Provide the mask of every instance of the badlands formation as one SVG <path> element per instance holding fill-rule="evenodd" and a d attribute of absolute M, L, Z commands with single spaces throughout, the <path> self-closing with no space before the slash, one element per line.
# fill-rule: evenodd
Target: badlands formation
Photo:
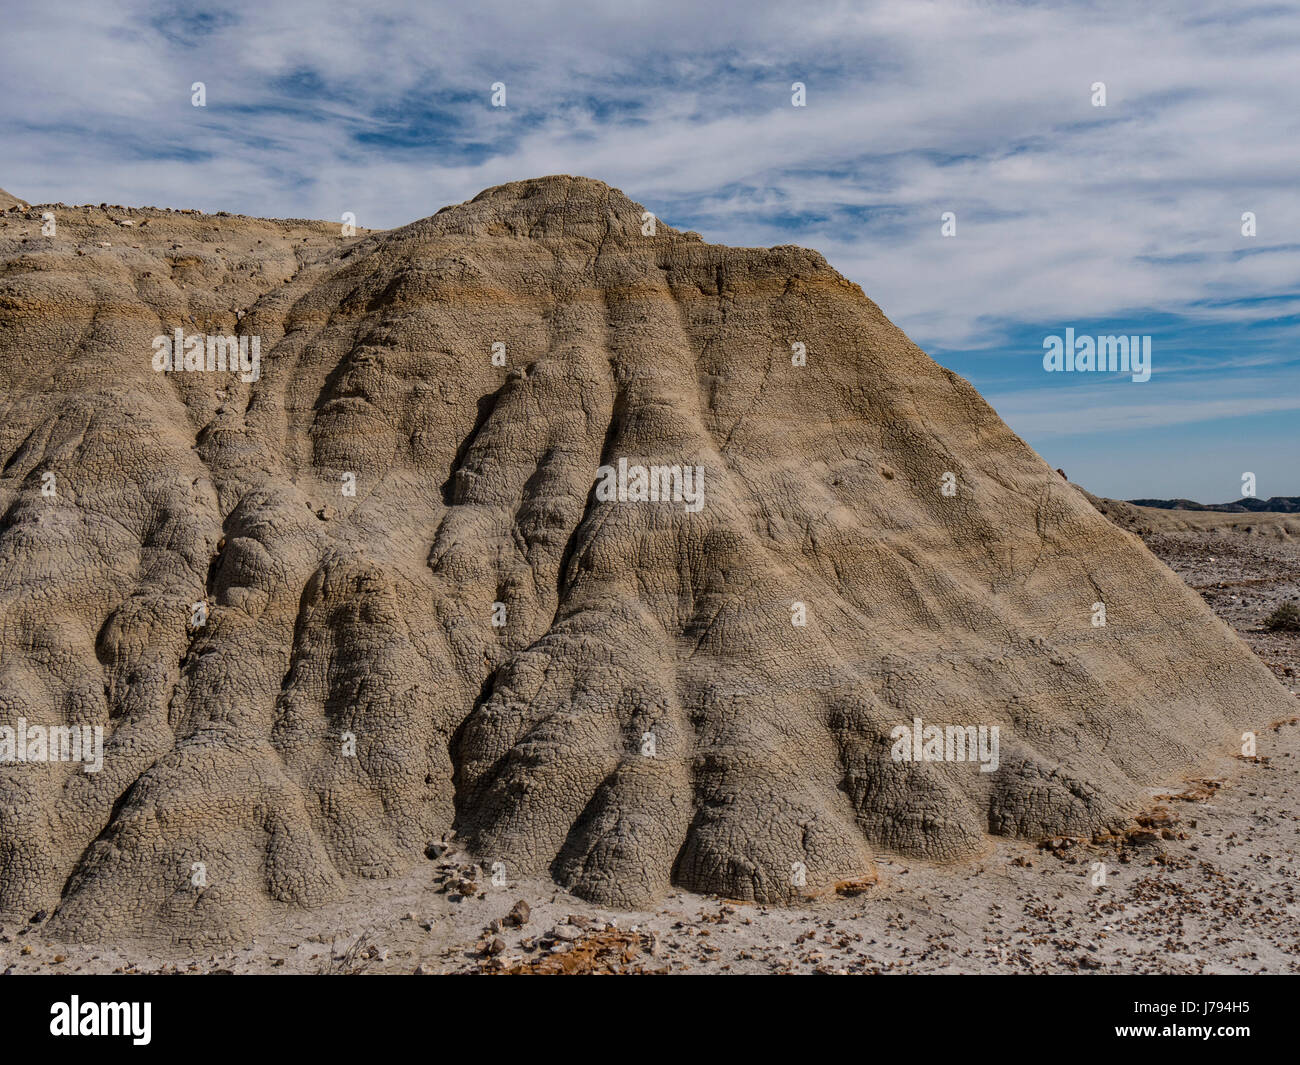
<path fill-rule="evenodd" d="M 350 878 L 397 876 L 450 836 L 504 878 L 547 875 L 581 897 L 615 907 L 643 907 L 675 887 L 740 899 L 793 903 L 845 879 L 871 880 L 874 854 L 899 854 L 946 863 L 982 853 L 991 836 L 1091 835 L 1123 826 L 1141 791 L 1240 745 L 1242 732 L 1293 712 L 1291 696 L 1200 598 L 1020 440 L 965 381 L 935 364 L 815 251 L 719 247 L 655 222 L 620 192 L 587 178 L 553 177 L 504 185 L 397 230 L 341 235 L 337 225 L 122 207 L 0 206 L 0 727 L 0 912 L 23 919 L 45 910 L 51 934 L 91 940 L 147 933 L 188 940 L 245 938 L 280 903 L 312 907 L 337 897 Z M 232 371 L 158 370 L 180 335 L 258 339 Z M 19 732 L 68 727 L 102 738 L 102 767 L 17 750 Z M 909 737 L 916 728 L 969 726 L 986 744 L 915 761 Z M 637 502 L 642 468 L 694 493 Z"/>

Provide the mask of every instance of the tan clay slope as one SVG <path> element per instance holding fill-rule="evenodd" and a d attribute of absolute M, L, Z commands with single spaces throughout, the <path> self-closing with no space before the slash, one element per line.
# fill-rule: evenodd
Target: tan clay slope
<path fill-rule="evenodd" d="M 6 211 L 14 207 L 25 208 L 29 206 L 27 202 L 16 197 L 1 188 L 0 189 L 0 211 Z"/>
<path fill-rule="evenodd" d="M 60 208 L 58 238 L 40 237 L 38 208 L 0 220 L 0 355 L 6 370 L 0 426 L 0 721 L 101 723 L 108 737 L 100 774 L 63 764 L 0 765 L 0 908 L 20 914 L 57 907 L 58 928 L 84 937 L 159 930 L 181 937 L 246 935 L 274 900 L 310 905 L 329 897 L 348 875 L 389 876 L 452 827 L 507 877 L 545 871 L 586 898 L 633 907 L 677 885 L 737 897 L 782 901 L 870 868 L 877 849 L 950 860 L 979 850 L 987 834 L 1086 833 L 1120 818 L 1141 786 L 1190 767 L 1252 725 L 1290 713 L 1289 696 L 1200 599 L 1017 439 L 964 380 L 938 367 L 814 251 L 713 247 L 663 225 L 643 236 L 641 207 L 596 180 L 556 177 L 505 185 L 399 230 L 345 240 L 333 226 L 145 211 Z M 151 340 L 176 329 L 261 336 L 261 376 L 153 372 Z M 917 717 L 925 723 L 999 726 L 1000 766 L 892 760 L 890 730 Z M 703 466 L 704 506 L 596 499 L 597 469 L 617 462 Z M 205 626 L 187 626 L 197 601 L 212 604 Z M 1105 601 L 1108 626 L 1093 627 L 1094 602 Z"/>

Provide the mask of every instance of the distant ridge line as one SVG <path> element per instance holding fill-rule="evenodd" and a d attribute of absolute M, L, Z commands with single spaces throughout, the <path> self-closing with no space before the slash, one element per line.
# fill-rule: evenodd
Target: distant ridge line
<path fill-rule="evenodd" d="M 1203 504 L 1187 499 L 1131 499 L 1126 502 L 1135 505 L 1154 508 L 1176 510 L 1207 511 L 1230 513 L 1270 512 L 1275 513 L 1300 513 L 1300 497 L 1275 496 L 1265 500 L 1246 497 L 1230 503 L 1216 504 Z"/>

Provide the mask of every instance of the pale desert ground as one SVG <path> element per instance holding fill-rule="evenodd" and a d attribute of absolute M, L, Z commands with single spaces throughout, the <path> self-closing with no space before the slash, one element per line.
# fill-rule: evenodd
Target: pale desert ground
<path fill-rule="evenodd" d="M 789 909 L 677 892 L 652 911 L 618 912 L 590 905 L 539 879 L 497 885 L 454 847 L 398 880 L 352 882 L 347 899 L 311 913 L 286 909 L 250 943 L 195 952 L 179 944 L 139 943 L 107 947 L 52 942 L 42 937 L 40 921 L 0 932 L 0 969 L 9 973 L 412 973 L 573 972 L 624 973 L 1284 973 L 1300 971 L 1300 723 L 1299 715 L 1259 730 L 1257 758 L 1218 758 L 1194 776 L 1149 790 L 1149 816 L 1124 841 L 995 841 L 979 859 L 945 866 L 880 857 L 880 882 L 853 897 L 829 895 Z M 1100 501 L 1109 516 L 1136 532 L 1228 621 L 1294 693 L 1300 668 L 1300 636 L 1264 633 L 1259 625 L 1279 600 L 1300 595 L 1300 519 L 1274 515 L 1228 515 L 1157 511 Z M 508 917 L 522 899 L 530 912 L 521 926 Z M 1099 863 L 1105 863 L 1105 886 L 1094 885 Z"/>

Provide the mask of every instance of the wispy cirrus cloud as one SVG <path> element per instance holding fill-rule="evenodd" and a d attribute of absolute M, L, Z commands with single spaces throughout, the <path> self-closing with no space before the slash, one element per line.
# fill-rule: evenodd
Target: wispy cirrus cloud
<path fill-rule="evenodd" d="M 1095 433 L 1213 422 L 1203 436 L 1225 438 L 1224 419 L 1248 419 L 1300 390 L 1294 328 L 1300 317 L 1300 111 L 1300 8 L 1262 3 L 1227 11 L 1211 3 L 834 3 L 725 5 L 483 2 L 475 4 L 250 2 L 204 5 L 117 0 L 62 4 L 56 24 L 44 4 L 10 4 L 0 51 L 6 149 L 0 184 L 34 201 L 149 203 L 268 215 L 335 218 L 351 210 L 365 226 L 397 226 L 504 181 L 550 173 L 584 173 L 620 187 L 667 220 L 722 243 L 815 245 L 924 347 L 989 391 L 1014 428 L 1049 449 L 1063 417 L 1078 411 L 1078 386 L 1042 376 L 1040 337 L 1070 323 L 1098 322 L 1123 333 L 1162 331 L 1153 378 L 1133 400 L 1102 390 L 1113 416 L 1091 420 Z M 1186 372 L 1233 391 L 1222 403 L 1173 387 Z M 808 107 L 791 107 L 791 82 L 806 83 Z M 956 212 L 957 237 L 940 236 L 940 214 Z M 505 82 L 508 107 L 489 106 L 492 83 Z M 193 81 L 206 83 L 207 108 L 189 105 Z M 1091 106 L 1091 85 L 1106 83 L 1107 107 Z M 1256 214 L 1257 236 L 1242 236 L 1241 215 Z"/>

